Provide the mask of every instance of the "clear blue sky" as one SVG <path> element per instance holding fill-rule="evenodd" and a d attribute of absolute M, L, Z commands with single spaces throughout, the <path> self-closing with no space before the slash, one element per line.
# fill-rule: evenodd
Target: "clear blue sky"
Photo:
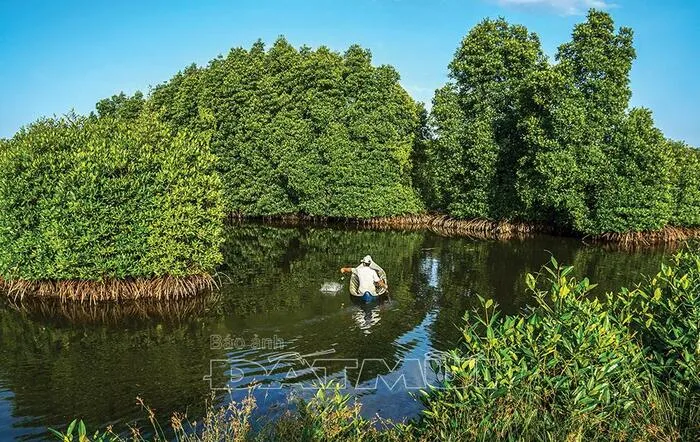
<path fill-rule="evenodd" d="M 429 103 L 434 90 L 446 81 L 447 65 L 462 37 L 482 18 L 502 16 L 539 34 L 547 54 L 553 55 L 558 45 L 568 40 L 574 24 L 583 20 L 582 13 L 591 5 L 608 8 L 618 24 L 634 28 L 638 57 L 632 73 L 633 105 L 652 108 L 658 126 L 670 137 L 700 146 L 700 89 L 697 78 L 700 70 L 700 3 L 688 0 L 437 0 L 336 0 L 274 1 L 270 0 L 188 1 L 169 0 L 153 1 L 60 1 L 0 0 L 0 137 L 9 137 L 21 126 L 41 116 L 65 113 L 72 108 L 83 114 L 93 110 L 95 101 L 123 90 L 129 93 L 160 83 L 192 62 L 202 64 L 236 46 L 248 47 L 259 37 L 269 44 L 282 34 L 294 45 L 327 46 L 341 51 L 354 42 L 371 49 L 376 64 L 393 64 L 401 74 L 404 87 L 417 99 Z"/>

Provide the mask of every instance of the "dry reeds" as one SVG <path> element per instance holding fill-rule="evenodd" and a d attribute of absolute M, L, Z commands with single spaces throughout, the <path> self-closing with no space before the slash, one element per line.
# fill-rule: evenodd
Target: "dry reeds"
<path fill-rule="evenodd" d="M 39 298 L 51 298 L 63 301 L 97 302 L 151 299 L 152 300 L 176 300 L 190 298 L 201 292 L 214 289 L 217 285 L 215 279 L 210 275 L 204 274 L 181 277 L 168 276 L 153 278 L 114 279 L 98 281 L 64 280 L 42 280 L 36 281 L 0 279 L 0 286 L 13 301 L 21 300 L 26 297 Z"/>
<path fill-rule="evenodd" d="M 628 232 L 620 233 L 612 232 L 590 237 L 595 242 L 599 242 L 616 243 L 621 245 L 630 247 L 649 246 L 663 244 L 672 244 L 695 239 L 700 239 L 700 227 L 690 228 L 669 226 L 657 231 L 635 232 Z"/>

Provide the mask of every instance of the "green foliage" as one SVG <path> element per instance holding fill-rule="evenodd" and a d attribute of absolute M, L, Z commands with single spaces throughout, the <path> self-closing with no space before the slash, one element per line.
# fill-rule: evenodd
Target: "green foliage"
<path fill-rule="evenodd" d="M 50 429 L 50 431 L 59 441 L 64 442 L 115 442 L 119 439 L 114 435 L 110 435 L 107 433 L 103 433 L 97 432 L 91 437 L 88 436 L 86 427 L 83 421 L 75 419 L 71 422 L 64 433 L 58 431 L 54 429 Z"/>
<path fill-rule="evenodd" d="M 122 118 L 120 119 L 134 120 L 139 116 L 145 105 L 145 100 L 142 92 L 138 91 L 130 97 L 123 92 L 117 95 L 99 101 L 96 105 L 97 115 L 101 117 Z"/>
<path fill-rule="evenodd" d="M 494 164 L 496 160 L 496 154 L 489 115 L 477 113 L 468 126 L 464 124 L 465 114 L 460 107 L 457 95 L 453 85 L 447 85 L 436 93 L 433 103 L 433 116 L 438 137 L 431 155 L 435 170 L 435 185 L 440 208 L 457 217 L 470 218 L 484 218 L 490 216 L 490 185 L 495 178 Z"/>
<path fill-rule="evenodd" d="M 513 136 L 513 129 L 516 122 L 509 111 L 516 93 L 522 82 L 532 72 L 544 65 L 545 59 L 537 36 L 529 33 L 524 26 L 511 26 L 504 19 L 484 21 L 472 29 L 462 42 L 449 66 L 452 82 L 436 92 L 432 116 L 437 138 L 431 158 L 439 172 L 435 184 L 444 209 L 454 216 L 465 218 L 495 218 L 512 219 L 518 208 L 516 202 L 512 200 L 514 179 L 518 158 L 518 145 Z"/>
<path fill-rule="evenodd" d="M 673 167 L 672 172 L 673 193 L 675 205 L 675 209 L 672 217 L 672 223 L 677 226 L 700 226 L 700 150 L 688 146 L 683 143 L 669 141 L 668 143 L 671 151 Z"/>
<path fill-rule="evenodd" d="M 215 159 L 209 151 L 206 134 L 193 135 L 184 130 L 176 133 L 154 115 L 147 114 L 134 121 L 76 117 L 53 120 L 41 120 L 21 130 L 0 154 L 0 275 L 7 280 L 99 280 L 144 277 L 200 275 L 211 271 L 221 262 L 222 216 L 220 181 L 214 170 Z"/>
<path fill-rule="evenodd" d="M 430 160 L 430 154 L 433 148 L 434 140 L 434 135 L 430 123 L 430 116 L 423 103 L 419 103 L 419 124 L 416 131 L 411 160 L 412 166 L 412 182 L 415 189 L 424 205 L 427 210 L 431 210 L 439 208 L 440 204 L 438 200 L 437 190 L 435 186 L 436 179 L 441 176 L 440 171 L 436 169 L 434 162 Z"/>
<path fill-rule="evenodd" d="M 674 411 L 675 424 L 687 433 L 687 440 L 693 440 L 692 435 L 700 436 L 700 255 L 686 250 L 674 255 L 669 263 L 662 265 L 660 272 L 647 280 L 633 291 L 624 291 L 610 300 L 615 312 L 634 332 L 641 345 L 645 348 L 649 366 L 655 377 L 656 387 L 667 395 Z"/>
<path fill-rule="evenodd" d="M 548 67 L 532 74 L 521 89 L 517 102 L 517 108 L 520 118 L 517 130 L 522 138 L 523 152 L 519 169 L 516 173 L 516 192 L 522 203 L 525 220 L 550 223 L 564 230 L 586 232 L 591 230 L 593 221 L 591 211 L 590 197 L 597 176 L 593 172 L 598 166 L 606 163 L 600 147 L 588 145 L 586 113 L 581 104 L 583 100 L 581 93 L 567 77 L 556 67 Z"/>
<path fill-rule="evenodd" d="M 595 234 L 611 231 L 631 231 L 649 221 L 622 217 L 605 219 L 605 212 L 598 213 L 598 205 L 610 203 L 609 211 L 617 210 L 612 199 L 600 202 L 601 194 L 615 192 L 616 181 L 637 180 L 639 176 L 653 172 L 648 169 L 634 170 L 636 176 L 617 175 L 625 172 L 624 157 L 616 156 L 615 139 L 623 143 L 636 135 L 626 137 L 618 135 L 619 128 L 623 127 L 630 96 L 629 75 L 635 55 L 630 28 L 621 28 L 616 33 L 612 19 L 608 13 L 590 10 L 586 22 L 574 26 L 571 41 L 560 46 L 556 56 L 558 63 L 548 69 L 553 72 L 543 78 L 554 80 L 551 88 L 539 82 L 537 86 L 540 103 L 547 103 L 542 112 L 530 105 L 525 113 L 531 120 L 526 133 L 526 141 L 535 135 L 535 142 L 527 149 L 532 161 L 533 169 L 523 171 L 525 176 L 533 176 L 541 185 L 529 189 L 542 196 L 535 207 L 544 203 L 544 208 L 539 209 L 561 227 L 583 234 Z M 641 146 L 652 150 L 662 147 L 649 142 Z M 621 207 L 626 215 L 635 208 Z M 629 199 L 634 199 L 635 195 L 624 195 Z M 647 176 L 643 176 L 642 182 L 647 183 Z"/>
<path fill-rule="evenodd" d="M 560 230 L 583 234 L 658 230 L 672 224 L 690 226 L 697 225 L 697 171 L 689 171 L 686 178 L 678 172 L 693 155 L 681 147 L 670 149 L 661 132 L 654 127 L 651 112 L 645 109 L 628 109 L 630 96 L 629 75 L 635 55 L 630 28 L 616 30 L 609 14 L 591 9 L 585 22 L 575 26 L 571 41 L 559 47 L 555 64 L 547 63 L 537 37 L 521 26 L 510 25 L 502 19 L 496 21 L 486 20 L 472 29 L 462 42 L 449 66 L 451 82 L 437 91 L 433 103 L 432 123 L 436 136 L 426 155 L 431 181 L 415 181 L 435 197 L 435 208 L 458 218 L 484 218 L 542 223 L 557 226 Z"/>
<path fill-rule="evenodd" d="M 295 49 L 280 37 L 268 51 L 260 41 L 247 50 L 239 47 L 201 67 L 192 65 L 155 89 L 146 102 L 139 92 L 131 98 L 122 93 L 98 102 L 98 114 L 133 120 L 144 107 L 162 110 L 165 119 L 178 127 L 202 132 L 215 125 L 211 146 L 219 159 L 217 168 L 223 179 L 226 211 L 240 215 L 266 216 L 297 213 L 320 216 L 363 218 L 418 213 L 426 209 L 465 219 L 481 218 L 553 225 L 562 231 L 591 236 L 611 232 L 651 231 L 670 226 L 700 226 L 698 157 L 677 143 L 666 142 L 647 109 L 628 109 L 630 97 L 629 74 L 636 55 L 631 28 L 616 29 L 610 14 L 591 9 L 585 22 L 575 25 L 571 40 L 559 47 L 553 64 L 546 59 L 536 34 L 502 19 L 482 21 L 464 37 L 449 65 L 450 82 L 436 91 L 430 116 L 398 84 L 399 75 L 389 66 L 372 67 L 370 53 L 355 45 L 341 55 L 324 47 Z"/>
<path fill-rule="evenodd" d="M 654 428 L 662 428 L 661 416 L 655 412 L 658 402 L 653 389 L 649 389 L 650 377 L 644 364 L 644 354 L 615 316 L 599 302 L 587 300 L 589 290 L 593 287 L 586 278 L 580 281 L 570 277 L 573 268 L 561 266 L 554 260 L 538 278 L 528 274 L 527 284 L 534 294 L 536 305 L 530 313 L 524 316 L 501 317 L 492 301 L 482 301 L 482 312 L 465 315 L 466 326 L 461 347 L 451 353 L 445 364 L 448 382 L 445 389 L 435 389 L 426 400 L 425 427 L 430 434 L 453 437 L 457 440 L 511 440 L 539 435 L 543 440 L 625 440 L 642 438 Z M 547 289 L 536 288 L 543 283 Z"/>
<path fill-rule="evenodd" d="M 654 127 L 651 112 L 646 109 L 632 109 L 626 117 L 608 148 L 607 156 L 614 169 L 611 174 L 603 175 L 596 205 L 596 221 L 598 225 L 598 231 L 640 231 L 659 230 L 669 224 L 673 211 L 673 199 L 671 183 L 672 164 L 669 150 L 661 132 Z"/>
<path fill-rule="evenodd" d="M 611 127 L 624 113 L 628 106 L 631 93 L 629 86 L 629 75 L 636 53 L 633 47 L 633 33 L 631 29 L 623 27 L 616 33 L 613 20 L 609 14 L 601 11 L 590 10 L 586 22 L 576 25 L 573 30 L 572 41 L 560 46 L 556 58 L 559 62 L 558 68 L 569 78 L 573 80 L 576 87 L 583 95 L 583 104 L 590 125 L 596 136 L 596 141 L 605 135 Z"/>
<path fill-rule="evenodd" d="M 354 44 L 343 55 L 324 47 L 295 49 L 281 36 L 268 50 L 260 40 L 249 49 L 236 48 L 201 67 L 193 64 L 155 88 L 147 98 L 140 91 L 129 97 L 124 92 L 97 102 L 95 117 L 135 122 L 142 113 L 158 113 L 177 130 L 211 135 L 211 150 L 217 156 L 216 169 L 223 183 L 224 211 L 232 215 L 261 216 L 300 214 L 325 217 L 358 218 L 414 214 L 428 210 L 466 219 L 478 218 L 551 225 L 562 231 L 581 235 L 658 230 L 668 226 L 700 226 L 700 170 L 697 151 L 664 139 L 647 109 L 629 109 L 631 67 L 636 56 L 631 28 L 617 28 L 608 12 L 590 10 L 585 22 L 575 25 L 570 42 L 560 45 L 553 63 L 546 58 L 537 35 L 502 19 L 482 21 L 463 38 L 449 66 L 450 81 L 435 92 L 431 115 L 399 85 L 399 74 L 390 65 L 373 66 L 370 52 Z M 0 150 L 7 149 L 8 141 L 0 141 Z"/>
<path fill-rule="evenodd" d="M 411 183 L 413 144 L 419 129 L 420 108 L 400 86 L 398 73 L 390 66 L 372 67 L 370 52 L 354 45 L 341 55 L 323 47 L 313 50 L 306 47 L 297 50 L 280 37 L 267 52 L 260 41 L 249 50 L 234 48 L 227 56 L 214 59 L 204 68 L 190 67 L 153 91 L 149 106 L 165 109 L 165 119 L 177 126 L 199 130 L 199 112 L 204 109 L 217 122 L 211 145 L 219 158 L 218 167 L 225 186 L 226 208 L 229 212 L 247 215 L 275 215 L 295 213 L 324 216 L 351 217 L 368 217 L 421 212 L 422 205 Z"/>
<path fill-rule="evenodd" d="M 616 34 L 610 15 L 592 10 L 586 22 L 575 26 L 572 41 L 561 46 L 557 55 L 558 64 L 547 67 L 533 74 L 521 89 L 515 112 L 519 114 L 518 132 L 524 147 L 516 187 L 525 207 L 525 219 L 555 224 L 563 229 L 586 234 L 648 230 L 657 230 L 665 226 L 669 219 L 669 163 L 660 132 L 654 128 L 650 113 L 644 110 L 626 111 L 631 93 L 628 79 L 634 55 L 631 30 L 622 27 Z"/>
<path fill-rule="evenodd" d="M 466 314 L 462 345 L 450 353 L 442 365 L 446 378 L 445 385 L 426 394 L 424 418 L 416 428 L 426 439 L 488 440 L 696 440 L 700 431 L 700 256 L 688 250 L 675 255 L 668 265 L 663 265 L 660 273 L 632 291 L 623 289 L 602 302 L 587 295 L 593 286 L 586 279 L 578 280 L 572 277 L 573 268 L 561 266 L 555 260 L 538 275 L 527 274 L 526 283 L 535 296 L 536 305 L 524 315 L 502 316 L 491 300 L 481 300 L 482 308 Z"/>
<path fill-rule="evenodd" d="M 361 417 L 359 404 L 351 402 L 350 395 L 341 393 L 339 384 L 331 381 L 326 384 L 319 385 L 316 394 L 307 402 L 301 402 L 297 414 L 288 414 L 280 419 L 270 430 L 266 439 L 284 441 L 310 441 L 325 440 L 332 441 L 351 440 L 356 441 L 363 440 L 369 440 L 372 432 L 371 422 Z"/>

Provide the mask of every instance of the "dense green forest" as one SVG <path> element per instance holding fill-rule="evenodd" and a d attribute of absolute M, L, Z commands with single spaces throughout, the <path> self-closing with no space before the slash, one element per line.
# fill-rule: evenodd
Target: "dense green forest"
<path fill-rule="evenodd" d="M 449 67 L 450 82 L 435 93 L 431 117 L 435 137 L 424 144 L 424 163 L 430 208 L 461 218 L 487 218 L 546 223 L 579 234 L 657 230 L 669 225 L 700 226 L 700 213 L 698 151 L 666 139 L 654 125 L 651 112 L 642 108 L 630 109 L 629 73 L 635 56 L 630 28 L 616 29 L 608 13 L 591 11 L 586 22 L 575 26 L 571 41 L 560 46 L 554 64 L 547 60 L 537 36 L 522 26 L 512 25 L 503 20 L 485 20 L 469 32 L 460 45 Z"/>
<path fill-rule="evenodd" d="M 372 67 L 370 52 L 354 45 L 341 55 L 325 48 L 296 50 L 280 37 L 267 52 L 260 41 L 249 50 L 237 48 L 202 67 L 191 66 L 153 89 L 149 97 L 117 95 L 97 104 L 97 114 L 133 118 L 143 109 L 163 109 L 165 120 L 176 126 L 198 131 L 204 114 L 216 124 L 212 145 L 224 183 L 227 212 L 250 216 L 295 214 L 353 218 L 414 214 L 428 210 L 461 219 L 479 219 L 544 224 L 572 234 L 657 231 L 667 226 L 700 227 L 700 152 L 681 143 L 669 140 L 655 127 L 650 109 L 630 108 L 629 74 L 636 55 L 631 28 L 616 29 L 610 14 L 591 10 L 586 21 L 575 26 L 571 41 L 560 45 L 553 62 L 545 55 L 536 34 L 502 19 L 482 21 L 465 36 L 449 66 L 449 82 L 436 91 L 430 115 L 401 88 L 397 72 L 389 66 Z"/>
<path fill-rule="evenodd" d="M 119 95 L 97 103 L 99 116 L 114 115 L 125 118 L 137 116 L 139 107 L 164 110 L 164 120 L 176 126 L 199 131 L 203 113 L 214 120 L 216 127 L 212 140 L 212 149 L 219 159 L 218 169 L 224 183 L 227 210 L 233 214 L 258 216 L 302 213 L 306 215 L 361 218 L 421 212 L 422 205 L 411 183 L 411 156 L 415 139 L 420 127 L 420 108 L 400 85 L 398 73 L 390 66 L 372 67 L 370 51 L 352 45 L 343 55 L 322 47 L 314 51 L 306 47 L 297 50 L 281 37 L 267 51 L 259 41 L 249 49 L 235 48 L 226 56 L 214 59 L 205 67 L 190 66 L 153 90 L 148 100 L 144 101 L 141 94 L 130 97 Z"/>
<path fill-rule="evenodd" d="M 646 108 L 630 108 L 630 70 L 636 55 L 631 28 L 616 29 L 610 14 L 591 10 L 586 21 L 574 27 L 571 41 L 560 46 L 553 61 L 544 54 L 537 34 L 501 19 L 482 21 L 464 37 L 449 65 L 449 82 L 435 92 L 430 114 L 401 87 L 399 74 L 392 66 L 373 66 L 370 51 L 354 45 L 341 54 L 324 47 L 295 49 L 282 37 L 267 49 L 258 41 L 250 49 L 236 48 L 200 67 L 193 64 L 145 94 L 119 94 L 98 102 L 91 116 L 43 119 L 20 130 L 12 139 L 0 141 L 0 276 L 6 280 L 78 279 L 97 280 L 202 274 L 219 265 L 222 215 L 239 216 L 301 215 L 353 219 L 436 213 L 459 219 L 476 219 L 545 225 L 574 235 L 597 235 L 610 232 L 651 232 L 670 226 L 700 227 L 700 151 L 664 137 Z"/>

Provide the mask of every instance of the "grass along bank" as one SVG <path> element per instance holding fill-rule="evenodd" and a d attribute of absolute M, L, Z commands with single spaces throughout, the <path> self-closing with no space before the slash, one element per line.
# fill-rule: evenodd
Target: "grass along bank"
<path fill-rule="evenodd" d="M 333 384 L 323 386 L 312 399 L 258 431 L 253 431 L 254 398 L 222 407 L 210 407 L 205 417 L 191 424 L 182 414 L 174 414 L 169 426 L 181 441 L 263 440 L 296 441 L 490 440 L 575 441 L 688 441 L 700 438 L 700 256 L 697 247 L 681 251 L 669 258 L 656 275 L 643 278 L 633 290 L 623 288 L 598 300 L 588 296 L 594 286 L 585 278 L 579 281 L 571 276 L 574 268 L 561 265 L 554 259 L 537 274 L 528 274 L 525 281 L 536 302 L 520 315 L 502 316 L 492 300 L 482 300 L 480 308 L 465 314 L 462 340 L 437 368 L 446 376 L 443 388 L 423 391 L 424 412 L 417 420 L 402 424 L 360 417 L 360 406 Z M 164 440 L 164 431 L 146 407 L 154 435 L 145 438 L 135 431 L 123 436 L 111 429 L 97 433 L 90 440 L 121 441 Z M 76 437 L 80 424 L 76 424 L 66 431 Z"/>

